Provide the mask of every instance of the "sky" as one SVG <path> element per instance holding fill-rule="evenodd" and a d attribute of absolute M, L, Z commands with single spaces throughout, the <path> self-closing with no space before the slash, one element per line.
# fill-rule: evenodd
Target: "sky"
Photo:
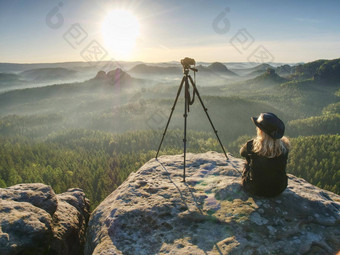
<path fill-rule="evenodd" d="M 340 1 L 334 0 L 315 1 L 311 0 L 287 0 L 283 1 L 269 0 L 185 0 L 62 0 L 0 0 L 0 62 L 21 63 L 41 63 L 83 61 L 114 60 L 155 62 L 178 61 L 187 56 L 203 62 L 271 62 L 288 63 L 307 62 L 319 59 L 332 59 L 340 57 Z M 116 10 L 123 10 L 123 16 L 118 15 Z M 115 20 L 107 23 L 113 16 Z"/>

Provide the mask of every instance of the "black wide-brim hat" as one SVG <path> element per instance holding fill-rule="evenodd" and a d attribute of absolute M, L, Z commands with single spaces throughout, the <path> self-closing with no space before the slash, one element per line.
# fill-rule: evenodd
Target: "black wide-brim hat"
<path fill-rule="evenodd" d="M 251 117 L 251 118 L 255 125 L 271 137 L 275 139 L 279 139 L 283 137 L 285 129 L 285 126 L 281 119 L 278 118 L 275 114 L 268 112 L 264 113 L 260 113 L 259 117 Z"/>

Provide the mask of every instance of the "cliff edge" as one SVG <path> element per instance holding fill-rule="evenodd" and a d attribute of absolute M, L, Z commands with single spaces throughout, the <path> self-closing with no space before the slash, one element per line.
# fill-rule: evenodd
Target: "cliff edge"
<path fill-rule="evenodd" d="M 83 249 L 85 241 L 85 233 L 87 224 L 89 217 L 89 201 L 81 189 L 70 189 L 63 193 L 56 195 L 50 186 L 39 183 L 28 183 L 15 185 L 7 188 L 0 188 L 0 255 L 23 254 L 38 254 L 71 255 L 83 254 Z"/>
<path fill-rule="evenodd" d="M 214 152 L 187 155 L 187 183 L 182 183 L 183 155 L 161 156 L 158 160 L 152 159 L 135 173 L 131 174 L 127 180 L 101 203 L 91 215 L 88 227 L 84 254 L 279 254 L 335 254 L 340 248 L 340 196 L 318 188 L 295 176 L 289 174 L 289 187 L 279 196 L 271 199 L 249 196 L 241 187 L 241 173 L 244 161 L 230 156 L 229 162 L 222 154 Z"/>

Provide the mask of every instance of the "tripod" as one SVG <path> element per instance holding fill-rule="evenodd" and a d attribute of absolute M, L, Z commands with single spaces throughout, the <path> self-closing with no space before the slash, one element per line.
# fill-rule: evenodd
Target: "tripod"
<path fill-rule="evenodd" d="M 189 70 L 196 72 L 199 70 L 192 68 L 188 65 L 183 65 L 183 72 L 184 74 L 178 90 L 177 95 L 172 108 L 167 124 L 157 151 L 156 158 L 157 159 L 159 152 L 165 136 L 172 116 L 178 99 L 182 89 L 183 85 L 185 86 L 185 91 L 184 95 L 185 99 L 184 112 L 184 137 L 183 141 L 184 147 L 184 157 L 183 178 L 183 182 L 185 182 L 186 172 L 186 144 L 187 120 L 188 112 L 190 111 L 189 106 L 193 104 L 196 94 L 202 106 L 211 125 L 217 138 L 227 160 L 229 159 L 227 155 L 220 139 L 210 117 L 208 113 L 208 109 L 206 108 L 198 91 L 196 85 L 193 80 L 189 73 Z M 193 95 L 192 100 L 190 100 L 189 80 L 193 88 Z"/>

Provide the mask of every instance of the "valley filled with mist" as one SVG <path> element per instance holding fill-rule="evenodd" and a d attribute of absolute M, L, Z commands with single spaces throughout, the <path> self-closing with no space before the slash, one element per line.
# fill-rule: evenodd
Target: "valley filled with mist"
<path fill-rule="evenodd" d="M 58 194 L 72 187 L 81 187 L 92 201 L 92 209 L 123 182 L 131 172 L 135 171 L 155 155 L 183 76 L 182 65 L 178 62 L 154 63 L 130 62 L 100 62 L 95 63 L 71 62 L 48 64 L 18 64 L 0 63 L 0 188 L 24 182 L 41 182 L 52 186 Z M 290 137 L 292 144 L 287 172 L 301 177 L 321 188 L 340 194 L 340 59 L 334 59 L 292 64 L 272 63 L 263 64 L 253 63 L 196 63 L 197 73 L 190 71 L 209 114 L 227 151 L 238 157 L 240 146 L 255 135 L 255 127 L 249 118 L 263 112 L 275 112 L 286 124 L 286 135 Z M 197 96 L 188 116 L 188 138 L 187 147 L 189 152 L 222 151 Z M 184 96 L 182 90 L 162 146 L 161 154 L 179 154 L 183 152 L 183 126 Z"/>

